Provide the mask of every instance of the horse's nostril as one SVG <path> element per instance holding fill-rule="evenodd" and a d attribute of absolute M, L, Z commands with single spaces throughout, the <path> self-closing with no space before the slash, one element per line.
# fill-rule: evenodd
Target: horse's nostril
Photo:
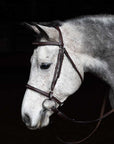
<path fill-rule="evenodd" d="M 27 126 L 31 126 L 31 120 L 28 114 L 24 114 L 23 120 L 24 122 Z"/>

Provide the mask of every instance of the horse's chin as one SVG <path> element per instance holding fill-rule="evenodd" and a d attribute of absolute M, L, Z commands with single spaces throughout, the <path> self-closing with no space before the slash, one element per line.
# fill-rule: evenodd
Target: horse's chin
<path fill-rule="evenodd" d="M 37 126 L 33 126 L 29 127 L 27 126 L 28 129 L 33 130 L 39 130 L 44 128 L 48 126 L 50 124 L 48 123 L 43 123 L 41 122 L 40 126 L 38 123 Z"/>

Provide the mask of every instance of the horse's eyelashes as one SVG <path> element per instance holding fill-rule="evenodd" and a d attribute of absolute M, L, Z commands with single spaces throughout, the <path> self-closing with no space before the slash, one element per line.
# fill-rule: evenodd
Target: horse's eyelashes
<path fill-rule="evenodd" d="M 40 68 L 44 70 L 47 69 L 51 66 L 51 63 L 41 63 Z"/>

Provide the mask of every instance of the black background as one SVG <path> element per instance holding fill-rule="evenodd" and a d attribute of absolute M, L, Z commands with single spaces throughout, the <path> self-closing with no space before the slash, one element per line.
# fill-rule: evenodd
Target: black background
<path fill-rule="evenodd" d="M 32 54 L 33 48 L 31 44 L 32 40 L 31 35 L 19 24 L 24 21 L 28 22 L 35 21 L 39 22 L 43 21 L 62 20 L 70 19 L 75 17 L 84 15 L 105 14 L 114 14 L 113 1 L 95 1 L 97 0 L 85 1 L 84 0 L 76 1 L 67 0 L 62 1 L 52 0 L 48 1 L 40 0 L 35 0 L 11 1 L 1 0 L 0 3 L 0 142 L 4 144 L 8 143 L 17 144 L 25 143 L 30 144 L 36 143 L 43 144 L 51 143 L 60 144 L 60 142 L 56 138 L 56 134 L 62 137 L 66 140 L 78 140 L 88 135 L 90 131 L 94 128 L 95 124 L 87 125 L 79 125 L 70 123 L 63 120 L 57 117 L 56 115 L 52 116 L 50 125 L 48 127 L 41 130 L 31 131 L 26 128 L 22 122 L 20 113 L 21 109 L 21 105 L 23 97 L 25 90 L 25 85 L 28 79 L 30 66 L 29 59 Z M 103 82 L 93 75 L 88 73 L 89 74 L 85 74 L 85 79 L 81 87 L 76 94 L 70 97 L 65 103 L 61 110 L 68 114 L 69 116 L 78 118 L 84 120 L 92 119 L 97 118 L 100 112 L 100 108 L 102 103 L 103 97 L 104 96 L 108 95 L 109 87 Z M 86 144 L 101 144 L 99 143 L 108 144 L 114 144 L 114 118 L 113 114 L 102 122 L 100 127 L 98 130 L 88 141 L 84 142 Z M 106 111 L 110 110 L 110 105 L 108 99 L 107 102 Z"/>

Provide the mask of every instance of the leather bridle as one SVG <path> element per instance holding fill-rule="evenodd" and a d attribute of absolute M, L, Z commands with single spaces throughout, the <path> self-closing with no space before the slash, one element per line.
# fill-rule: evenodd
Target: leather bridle
<path fill-rule="evenodd" d="M 111 114 L 114 110 L 113 109 L 105 114 L 104 114 L 106 99 L 106 97 L 105 96 L 103 102 L 102 106 L 101 111 L 99 118 L 94 120 L 88 121 L 79 121 L 71 118 L 66 115 L 60 111 L 56 108 L 56 103 L 60 106 L 64 105 L 63 104 L 60 100 L 56 98 L 53 94 L 55 86 L 60 76 L 62 65 L 64 59 L 64 55 L 66 56 L 77 73 L 78 74 L 81 81 L 82 83 L 83 81 L 83 79 L 81 74 L 77 68 L 77 67 L 74 63 L 72 59 L 65 48 L 64 47 L 63 39 L 61 31 L 58 25 L 53 27 L 58 31 L 59 35 L 59 42 L 47 41 L 49 42 L 35 42 L 32 44 L 39 46 L 45 46 L 49 45 L 54 46 L 58 46 L 59 48 L 58 56 L 57 58 L 57 62 L 55 68 L 53 79 L 51 85 L 50 91 L 48 92 L 42 90 L 34 87 L 29 84 L 26 85 L 27 88 L 38 93 L 39 93 L 44 96 L 48 98 L 43 101 L 42 106 L 44 110 L 50 110 L 56 113 L 61 117 L 72 122 L 77 123 L 86 124 L 91 123 L 98 122 L 96 126 L 90 134 L 86 137 L 78 141 L 72 142 L 66 142 L 59 138 L 59 139 L 62 143 L 69 144 L 77 144 L 82 142 L 86 140 L 91 136 L 92 136 L 99 126 L 103 118 L 104 118 Z M 55 106 L 51 108 L 47 108 L 45 105 L 45 102 L 48 100 L 50 100 L 55 102 Z"/>
<path fill-rule="evenodd" d="M 62 34 L 59 27 L 55 27 L 56 31 L 57 30 L 59 34 L 59 42 L 47 41 L 49 42 L 35 42 L 32 44 L 39 46 L 45 46 L 49 45 L 53 46 L 57 46 L 59 47 L 58 58 L 57 56 L 57 61 L 54 74 L 53 79 L 51 85 L 50 91 L 48 92 L 46 92 L 40 89 L 34 87 L 28 84 L 25 86 L 28 88 L 41 94 L 49 98 L 49 100 L 53 100 L 61 106 L 63 103 L 55 97 L 53 96 L 53 92 L 58 79 L 59 79 L 61 71 L 63 61 L 64 57 L 65 54 L 66 56 L 69 60 L 73 67 L 76 71 L 78 74 L 82 83 L 83 79 L 81 75 L 73 61 L 69 55 L 67 51 L 64 47 L 63 39 Z M 44 108 L 44 105 L 43 106 Z"/>

